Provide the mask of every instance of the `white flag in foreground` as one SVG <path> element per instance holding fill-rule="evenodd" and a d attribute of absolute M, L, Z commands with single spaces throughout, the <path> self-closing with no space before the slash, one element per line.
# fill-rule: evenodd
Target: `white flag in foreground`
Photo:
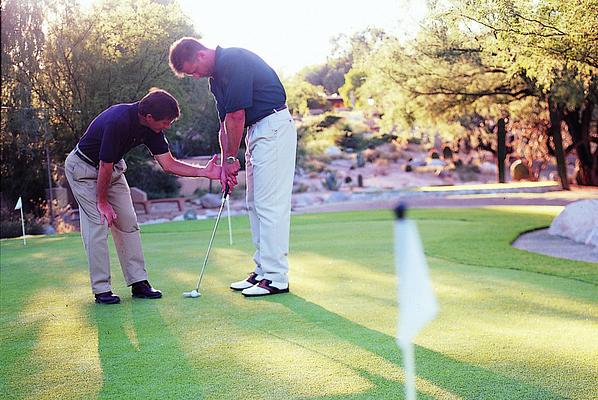
<path fill-rule="evenodd" d="M 15 208 L 14 207 L 15 210 L 22 209 L 22 201 L 21 197 L 19 197 L 17 202 Z"/>
<path fill-rule="evenodd" d="M 438 307 L 429 276 L 428 268 L 419 234 L 415 223 L 404 218 L 404 206 L 399 206 L 396 211 L 398 218 L 395 225 L 395 258 L 398 281 L 399 316 L 398 321 L 397 342 L 401 347 L 403 351 L 406 376 L 406 391 L 408 400 L 415 399 L 415 365 L 412 341 L 419 331 L 437 315 Z"/>

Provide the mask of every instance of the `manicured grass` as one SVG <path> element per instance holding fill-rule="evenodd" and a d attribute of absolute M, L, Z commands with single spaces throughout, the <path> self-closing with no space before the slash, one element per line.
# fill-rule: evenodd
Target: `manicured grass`
<path fill-rule="evenodd" d="M 114 254 L 112 270 L 114 289 L 124 300 L 117 306 L 100 306 L 92 303 L 81 239 L 76 234 L 29 239 L 25 248 L 19 240 L 1 240 L 0 289 L 0 398 L 15 399 L 280 399 L 303 398 L 334 399 L 403 399 L 401 354 L 394 340 L 397 311 L 391 212 L 380 211 L 299 215 L 292 218 L 291 293 L 267 298 L 246 299 L 228 289 L 228 284 L 250 271 L 252 250 L 246 217 L 233 218 L 234 246 L 230 248 L 225 223 L 219 229 L 199 299 L 183 299 L 181 293 L 194 288 L 214 221 L 179 222 L 143 227 L 143 241 L 151 282 L 165 293 L 161 300 L 131 300 Z M 528 253 L 509 246 L 518 232 L 548 225 L 558 210 L 538 207 L 503 207 L 491 209 L 454 209 L 412 210 L 410 216 L 418 221 L 441 310 L 439 316 L 416 339 L 418 399 L 593 399 L 597 393 L 598 337 L 598 266 Z"/>

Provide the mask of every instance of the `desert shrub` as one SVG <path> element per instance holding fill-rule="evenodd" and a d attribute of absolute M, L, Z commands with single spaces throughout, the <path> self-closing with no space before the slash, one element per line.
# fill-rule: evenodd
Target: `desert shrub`
<path fill-rule="evenodd" d="M 364 158 L 369 162 L 373 162 L 380 157 L 380 153 L 377 149 L 373 149 L 369 148 L 365 150 L 364 149 L 363 154 Z"/>
<path fill-rule="evenodd" d="M 22 228 L 20 216 L 20 211 L 7 207 L 0 209 L 0 238 L 9 238 L 20 237 L 22 234 Z M 25 225 L 25 230 L 27 235 L 35 235 L 44 233 L 44 227 L 40 219 L 29 213 L 24 215 Z"/>
<path fill-rule="evenodd" d="M 314 172 L 318 173 L 322 172 L 326 169 L 327 165 L 326 163 L 320 160 L 313 158 L 307 158 L 302 161 L 301 167 L 307 172 Z"/>
<path fill-rule="evenodd" d="M 477 179 L 481 171 L 479 167 L 475 165 L 470 165 L 460 164 L 455 170 L 458 175 L 460 180 L 465 181 L 472 181 Z"/>
<path fill-rule="evenodd" d="M 389 162 L 387 159 L 379 158 L 373 162 L 374 166 L 378 168 L 383 168 L 388 167 L 389 163 Z"/>

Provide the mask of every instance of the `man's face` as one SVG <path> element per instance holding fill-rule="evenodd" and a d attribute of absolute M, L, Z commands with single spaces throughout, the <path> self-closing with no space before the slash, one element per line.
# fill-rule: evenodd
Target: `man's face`
<path fill-rule="evenodd" d="M 151 114 L 148 114 L 146 119 L 147 127 L 148 127 L 152 130 L 157 133 L 161 132 L 163 130 L 170 128 L 170 127 L 174 121 L 175 120 L 167 119 L 159 120 L 155 120 Z"/>
<path fill-rule="evenodd" d="M 209 64 L 208 57 L 201 51 L 196 54 L 195 58 L 190 61 L 183 63 L 183 67 L 181 72 L 196 79 L 207 77 L 211 76 L 211 68 Z"/>

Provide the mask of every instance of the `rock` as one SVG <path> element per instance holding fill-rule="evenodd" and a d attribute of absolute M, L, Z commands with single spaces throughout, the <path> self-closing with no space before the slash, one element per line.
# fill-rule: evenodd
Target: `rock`
<path fill-rule="evenodd" d="M 221 203 L 221 196 L 217 194 L 208 193 L 200 197 L 200 201 L 203 208 L 219 208 Z"/>
<path fill-rule="evenodd" d="M 155 224 L 166 222 L 169 222 L 170 220 L 166 218 L 157 218 L 159 219 L 150 220 L 146 221 L 143 223 L 144 225 Z"/>
<path fill-rule="evenodd" d="M 594 246 L 598 251 L 598 227 L 596 227 L 592 229 L 585 243 L 587 245 Z"/>
<path fill-rule="evenodd" d="M 582 200 L 567 205 L 564 209 L 553 221 L 548 232 L 548 234 L 566 237 L 576 242 L 590 245 L 598 247 L 598 200 Z"/>
<path fill-rule="evenodd" d="M 325 151 L 325 153 L 327 156 L 334 157 L 340 156 L 342 153 L 342 151 L 336 146 L 329 146 Z"/>
<path fill-rule="evenodd" d="M 515 181 L 524 180 L 530 179 L 531 174 L 529 169 L 527 165 L 520 160 L 516 160 L 510 167 L 511 178 Z"/>
<path fill-rule="evenodd" d="M 186 220 L 197 220 L 197 214 L 195 210 L 191 209 L 188 209 L 183 215 L 183 219 Z"/>
<path fill-rule="evenodd" d="M 497 165 L 493 163 L 488 161 L 483 161 L 479 166 L 481 172 L 483 173 L 492 174 L 496 174 L 497 172 Z"/>
<path fill-rule="evenodd" d="M 443 167 L 447 165 L 447 163 L 443 161 L 438 158 L 432 158 L 427 164 L 428 166 L 439 167 Z"/>
<path fill-rule="evenodd" d="M 408 165 L 413 168 L 416 167 L 420 167 L 425 166 L 427 165 L 426 161 L 414 159 L 415 160 L 409 160 Z"/>
<path fill-rule="evenodd" d="M 351 196 L 350 194 L 342 193 L 344 192 L 340 192 L 336 191 L 338 192 L 332 192 L 332 194 L 326 199 L 326 203 L 330 203 L 341 202 L 350 200 Z"/>

